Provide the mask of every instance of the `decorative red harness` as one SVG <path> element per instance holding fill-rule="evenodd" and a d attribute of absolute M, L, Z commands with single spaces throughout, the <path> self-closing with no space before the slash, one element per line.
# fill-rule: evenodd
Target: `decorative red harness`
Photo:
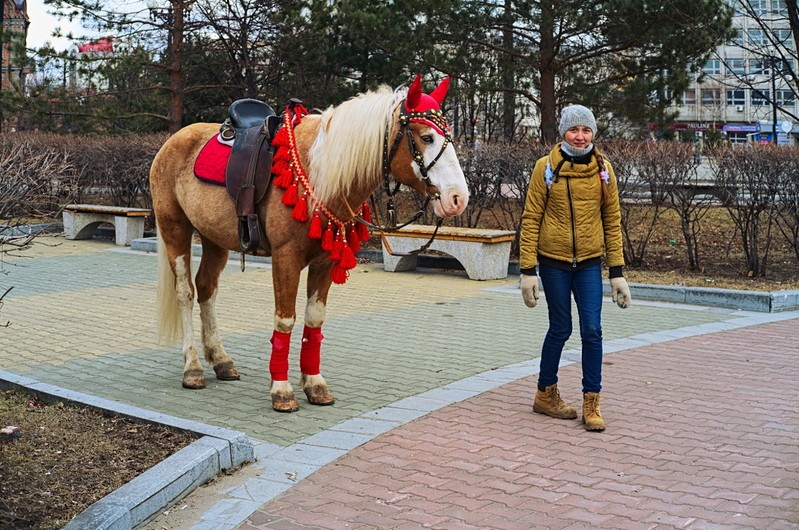
<path fill-rule="evenodd" d="M 312 201 L 313 215 L 310 220 L 308 236 L 313 239 L 321 239 L 321 247 L 335 264 L 331 272 L 331 280 L 337 284 L 344 284 L 349 276 L 349 271 L 357 265 L 355 254 L 360 251 L 362 241 L 367 241 L 370 237 L 368 229 L 363 223 L 357 223 L 354 218 L 347 221 L 341 220 L 318 198 L 310 184 L 308 176 L 302 165 L 297 148 L 294 128 L 308 112 L 302 105 L 295 105 L 293 109 L 287 108 L 284 114 L 284 123 L 273 139 L 272 145 L 275 149 L 272 166 L 273 180 L 275 185 L 285 190 L 282 201 L 286 206 L 293 207 L 292 218 L 299 222 L 304 223 L 309 221 L 308 200 Z M 371 223 L 371 216 L 368 204 L 364 202 L 354 214 Z M 321 215 L 326 217 L 326 226 L 324 230 Z M 300 184 L 304 190 L 300 196 Z"/>

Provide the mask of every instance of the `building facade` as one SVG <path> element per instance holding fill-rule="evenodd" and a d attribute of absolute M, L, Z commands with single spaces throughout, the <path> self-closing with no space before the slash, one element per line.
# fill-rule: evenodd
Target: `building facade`
<path fill-rule="evenodd" d="M 797 72 L 797 52 L 790 28 L 785 0 L 726 0 L 734 10 L 735 38 L 720 47 L 702 67 L 676 106 L 678 117 L 673 129 L 692 133 L 699 139 L 712 131 L 735 144 L 759 143 L 795 144 L 799 135 L 796 86 L 791 82 L 790 72 Z"/>
<path fill-rule="evenodd" d="M 20 87 L 24 71 L 18 66 L 20 57 L 16 57 L 15 43 L 25 44 L 29 20 L 27 13 L 27 2 L 23 0 L 2 0 L 2 33 L 10 38 L 2 40 L 2 65 L 0 81 L 0 90 L 5 91 Z"/>

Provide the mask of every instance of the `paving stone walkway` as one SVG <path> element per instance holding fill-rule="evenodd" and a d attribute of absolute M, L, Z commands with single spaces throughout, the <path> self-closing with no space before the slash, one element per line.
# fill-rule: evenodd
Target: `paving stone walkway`
<path fill-rule="evenodd" d="M 797 367 L 799 312 L 768 314 L 643 301 L 622 312 L 608 301 L 603 311 L 606 352 L 603 412 L 609 423 L 605 433 L 586 433 L 576 421 L 556 421 L 530 412 L 538 354 L 546 327 L 545 306 L 530 310 L 521 303 L 514 279 L 484 282 L 468 281 L 463 273 L 385 273 L 379 266 L 359 265 L 346 285 L 333 287 L 324 333 L 323 372 L 338 400 L 334 407 L 314 408 L 302 401 L 299 413 L 288 415 L 272 412 L 268 392 L 267 352 L 272 326 L 271 272 L 268 265 L 250 265 L 243 274 L 234 263 L 224 271 L 218 302 L 221 333 L 243 376 L 239 382 L 218 382 L 210 376 L 205 391 L 187 391 L 180 386 L 182 364 L 178 345 L 162 346 L 155 341 L 155 256 L 121 250 L 101 241 L 57 241 L 58 247 L 37 246 L 32 258 L 2 263 L 0 286 L 13 285 L 0 315 L 12 325 L 0 331 L 0 368 L 47 383 L 190 420 L 245 432 L 255 442 L 258 461 L 238 480 L 218 489 L 178 525 L 169 519 L 151 521 L 149 528 L 513 528 L 799 528 L 799 371 Z M 579 401 L 579 339 L 569 341 L 561 374 L 562 393 L 577 405 Z M 299 337 L 293 337 L 291 379 L 298 379 Z"/>

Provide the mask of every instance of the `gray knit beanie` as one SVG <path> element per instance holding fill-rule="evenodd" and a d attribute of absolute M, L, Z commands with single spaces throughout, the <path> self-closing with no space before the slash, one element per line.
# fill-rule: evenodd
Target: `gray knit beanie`
<path fill-rule="evenodd" d="M 562 109 L 561 114 L 560 122 L 558 130 L 561 136 L 564 137 L 566 132 L 571 128 L 577 126 L 584 126 L 590 128 L 595 135 L 597 131 L 597 126 L 595 118 L 591 110 L 581 105 L 570 105 Z"/>

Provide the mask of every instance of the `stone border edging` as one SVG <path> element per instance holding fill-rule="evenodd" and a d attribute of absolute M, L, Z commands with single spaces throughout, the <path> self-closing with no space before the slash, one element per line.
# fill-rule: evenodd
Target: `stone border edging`
<path fill-rule="evenodd" d="M 784 290 L 769 292 L 697 287 L 676 286 L 630 283 L 631 293 L 634 299 L 688 304 L 769 313 L 795 310 L 799 309 L 799 290 Z M 443 256 L 419 255 L 416 267 L 463 270 L 462 266 L 453 258 Z M 131 250 L 156 252 L 157 246 L 155 237 L 133 240 Z M 362 250 L 357 256 L 378 263 L 383 261 L 381 250 Z M 508 268 L 508 275 L 519 275 L 519 263 L 511 262 Z M 272 263 L 270 258 L 247 256 L 247 261 Z M 200 244 L 195 244 L 192 251 L 194 256 L 200 256 L 202 251 Z M 605 295 L 610 296 L 609 282 L 605 279 L 603 289 Z M 231 259 L 239 259 L 239 253 L 231 253 Z"/>
<path fill-rule="evenodd" d="M 130 530 L 145 522 L 216 476 L 224 469 L 232 468 L 255 460 L 253 445 L 244 433 L 171 416 L 62 388 L 6 371 L 0 370 L 0 390 L 11 389 L 23 390 L 37 395 L 49 402 L 66 401 L 86 406 L 149 423 L 160 424 L 179 430 L 199 434 L 199 439 L 149 469 L 88 507 L 69 522 L 62 530 L 106 529 L 111 530 Z"/>

